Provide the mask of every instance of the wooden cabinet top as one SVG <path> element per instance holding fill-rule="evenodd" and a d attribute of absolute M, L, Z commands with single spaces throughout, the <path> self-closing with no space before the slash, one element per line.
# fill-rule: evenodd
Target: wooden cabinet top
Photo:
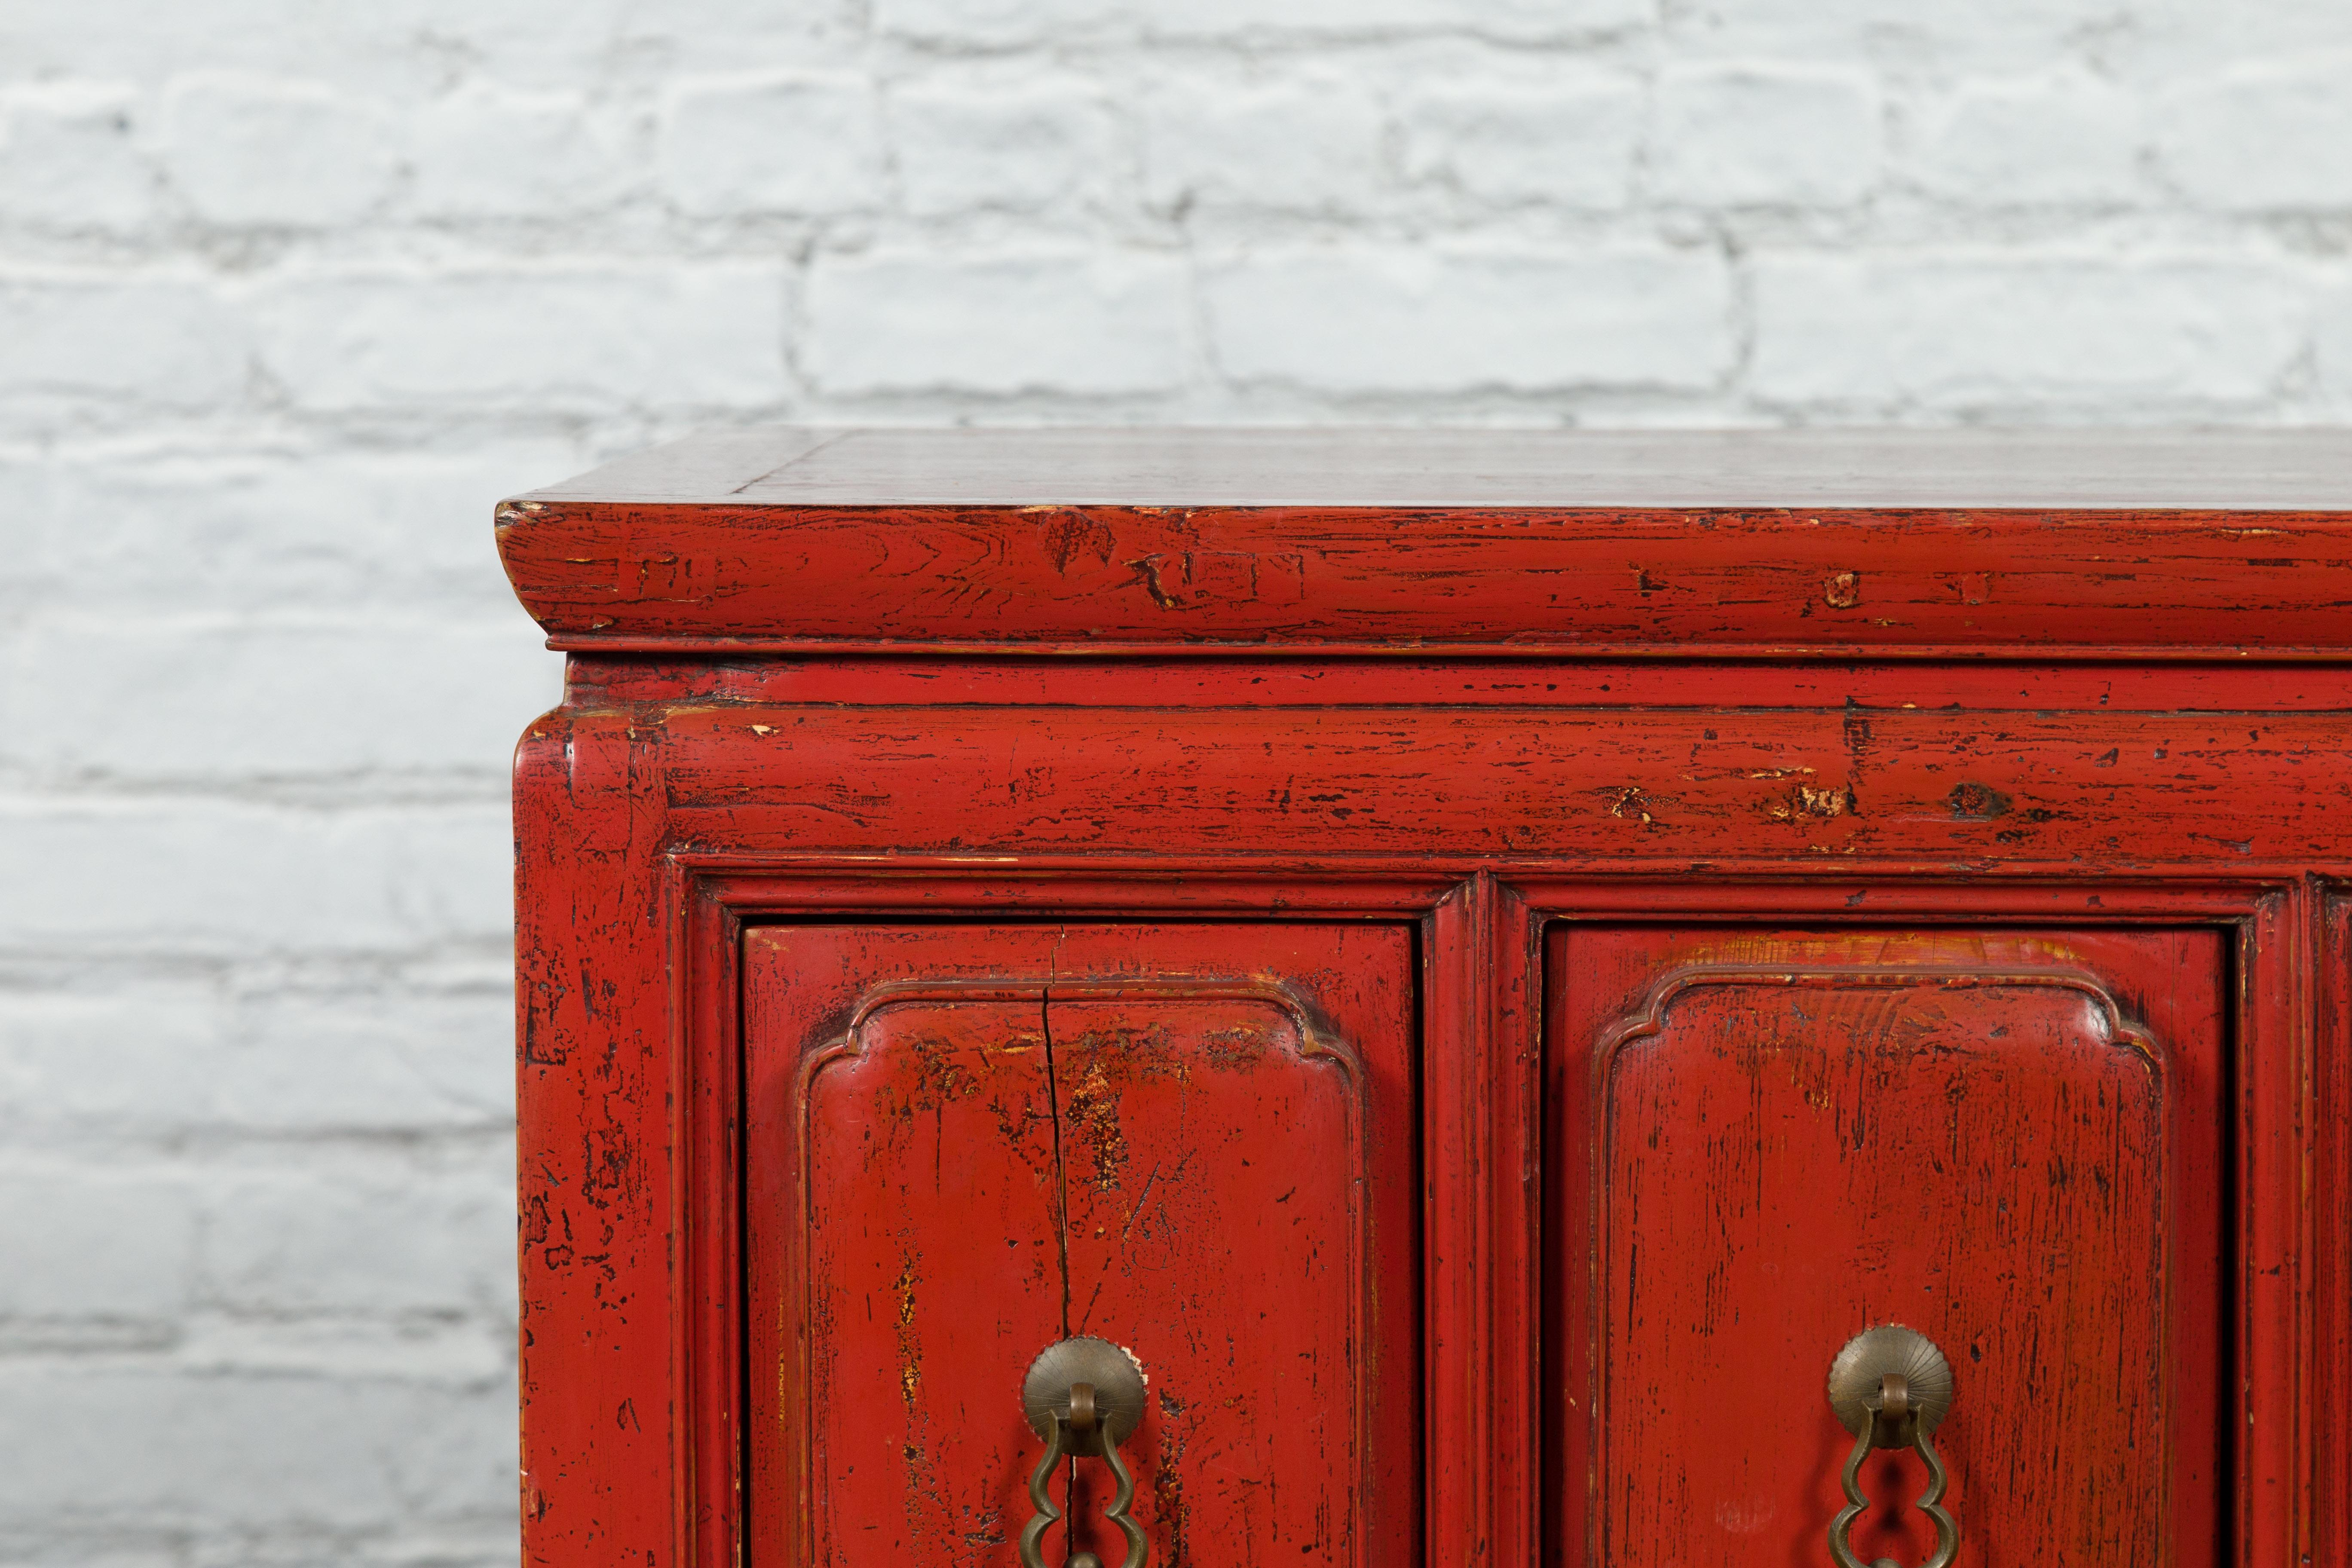
<path fill-rule="evenodd" d="M 1147 429 L 923 430 L 772 428 L 714 433 L 641 453 L 499 507 L 499 547 L 519 594 L 558 647 L 585 650 L 1006 651 L 1066 654 L 1370 653 L 1762 657 L 2347 658 L 2352 648 L 2352 431 L 1801 431 L 1607 433 L 1441 430 Z"/>

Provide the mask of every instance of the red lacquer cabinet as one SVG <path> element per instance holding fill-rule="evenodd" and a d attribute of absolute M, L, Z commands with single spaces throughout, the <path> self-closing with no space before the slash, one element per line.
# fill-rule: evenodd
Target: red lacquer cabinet
<path fill-rule="evenodd" d="M 2346 966 L 2352 854 L 2352 442 L 2335 437 L 768 431 L 683 442 L 501 506 L 499 544 L 518 593 L 571 660 L 564 704 L 530 726 L 517 756 L 525 1543 L 533 1563 L 650 1568 L 981 1568 L 1146 1561 L 1155 1568 L 1782 1568 L 1833 1563 L 2352 1568 L 2352 1080 Z"/>

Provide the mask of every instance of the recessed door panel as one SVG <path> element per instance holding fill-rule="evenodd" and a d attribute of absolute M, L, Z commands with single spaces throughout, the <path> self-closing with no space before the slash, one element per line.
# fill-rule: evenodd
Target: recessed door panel
<path fill-rule="evenodd" d="M 2219 1394 L 2224 1089 L 2221 944 L 2211 931 L 1802 933 L 1569 929 L 1550 942 L 1552 1133 L 1558 1160 L 1553 1261 L 1554 1430 L 1563 1500 L 1554 1522 L 1562 1560 L 1627 1564 L 1822 1563 L 1853 1438 L 1832 1413 L 1823 1388 L 1832 1358 L 1861 1330 L 1898 1323 L 1926 1334 L 1951 1362 L 1956 1398 L 1932 1444 L 1948 1468 L 1962 1563 L 2210 1563 L 2222 1483 Z M 1851 1544 L 1861 1558 L 1922 1563 L 1936 1546 L 1916 1457 L 1888 1450 L 1865 1460 Z"/>
<path fill-rule="evenodd" d="M 1403 927 L 768 927 L 746 939 L 751 1539 L 773 1562 L 1013 1564 L 1041 1442 L 1023 1420 L 1022 1377 L 1039 1352 L 1069 1335 L 1095 1335 L 1129 1352 L 1147 1380 L 1141 1425 L 1120 1445 L 1155 1565 L 1265 1559 L 1316 1564 L 1387 1564 L 1409 1556 L 1417 1510 L 1412 935 Z M 1050 1489 L 1069 1518 L 1045 1544 L 1047 1562 L 1081 1549 L 1119 1561 L 1107 1468 L 1082 1459 Z"/>

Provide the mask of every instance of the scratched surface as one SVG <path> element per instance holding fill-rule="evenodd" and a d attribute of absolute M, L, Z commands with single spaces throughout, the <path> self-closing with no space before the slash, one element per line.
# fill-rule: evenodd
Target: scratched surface
<path fill-rule="evenodd" d="M 1136 1510 L 1164 1568 L 1247 1559 L 1371 1567 L 1410 1557 L 1416 1502 L 1411 939 L 1396 926 L 774 927 L 747 940 L 747 1236 L 752 1283 L 752 1540 L 764 1561 L 1012 1565 L 1038 1444 L 1020 1418 L 1016 1391 L 1031 1359 L 1065 1333 L 1094 1333 L 1129 1348 L 1150 1378 L 1147 1415 L 1126 1448 L 1139 1486 Z M 1108 1479 L 1090 1461 L 1067 1479 L 1072 1523 L 1048 1553 L 1086 1546 L 1117 1562 L 1118 1535 L 1098 1524 Z"/>
<path fill-rule="evenodd" d="M 500 555 L 521 602 L 562 647 L 1022 647 L 1047 649 L 1633 651 L 1682 657 L 1870 650 L 1885 656 L 2033 649 L 2049 658 L 2108 654 L 2236 657 L 2246 649 L 2343 652 L 2352 647 L 2352 612 L 2334 585 L 2352 551 L 2352 512 L 2048 509 L 1787 509 L 1766 500 L 1744 509 L 1412 507 L 764 505 L 741 498 L 704 503 L 520 500 L 499 510 Z"/>
<path fill-rule="evenodd" d="M 1595 1140 L 1584 1183 L 1592 1223 L 1558 1263 L 1564 1299 L 1580 1299 L 1563 1336 L 1599 1347 L 1564 1368 L 1565 1487 L 1591 1501 L 1572 1532 L 1611 1565 L 1818 1563 L 1851 1439 L 1826 1406 L 1822 1379 L 1844 1340 L 1866 1326 L 1900 1321 L 1928 1334 L 1955 1363 L 1957 1403 L 1934 1440 L 1950 1468 L 1964 1564 L 2212 1563 L 2222 1473 L 2215 1373 L 2221 1352 L 2221 950 L 2210 932 L 1795 936 L 1652 931 L 1585 931 L 1555 942 L 1553 986 L 1565 1016 L 1555 1111 Z M 1934 1545 L 1915 1498 L 1924 1475 L 1911 1459 L 1878 1455 L 1867 1466 L 1856 1552 L 1916 1563 Z"/>
<path fill-rule="evenodd" d="M 1029 706 L 914 710 L 811 704 L 771 709 L 699 708 L 670 712 L 659 731 L 667 798 L 690 834 L 719 841 L 923 852 L 996 847 L 1030 852 L 1156 849 L 1180 819 L 1187 846 L 1207 853 L 1254 853 L 1285 841 L 1327 853 L 1607 854 L 1722 858 L 1887 854 L 2089 865 L 2146 859 L 2234 861 L 2341 854 L 2352 795 L 2352 731 L 2337 714 L 1698 709 L 1356 708 L 1161 710 Z M 950 777 L 986 811 L 939 810 L 940 778 Z"/>

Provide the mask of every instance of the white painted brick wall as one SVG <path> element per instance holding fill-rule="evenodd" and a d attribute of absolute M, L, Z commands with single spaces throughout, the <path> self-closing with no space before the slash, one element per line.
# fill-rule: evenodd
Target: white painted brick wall
<path fill-rule="evenodd" d="M 557 679 L 491 559 L 491 500 L 692 426 L 765 420 L 1445 420 L 1521 423 L 2344 421 L 2352 409 L 2352 11 L 2339 0 L 392 0 L 323 8 L 309 0 L 21 0 L 0 7 L 0 1557 L 12 1565 L 495 1564 L 513 1555 L 505 758 Z"/>

